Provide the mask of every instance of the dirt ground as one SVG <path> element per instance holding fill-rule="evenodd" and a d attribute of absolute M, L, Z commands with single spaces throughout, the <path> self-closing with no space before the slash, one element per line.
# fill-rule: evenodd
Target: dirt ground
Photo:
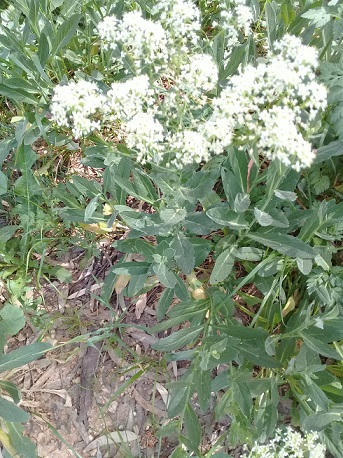
<path fill-rule="evenodd" d="M 39 293 L 44 299 L 42 308 L 50 318 L 42 339 L 52 343 L 56 347 L 44 357 L 20 369 L 10 377 L 23 392 L 21 406 L 33 414 L 26 428 L 26 434 L 37 444 L 38 456 L 42 458 L 64 458 L 73 457 L 90 458 L 169 457 L 177 443 L 176 437 L 159 438 L 157 434 L 159 427 L 168 423 L 166 408 L 168 397 L 167 383 L 178 379 L 187 368 L 172 363 L 166 365 L 151 347 L 158 338 L 144 332 L 139 326 L 151 327 L 157 323 L 155 307 L 161 291 L 157 288 L 142 296 L 134 303 L 116 293 L 112 296 L 110 308 L 103 305 L 98 298 L 103 280 L 111 266 L 117 261 L 118 255 L 113 248 L 109 249 L 102 244 L 102 254 L 91 262 L 86 269 L 80 270 L 81 255 L 79 250 L 71 250 L 60 259 L 55 259 L 50 262 L 58 263 L 72 272 L 73 281 L 67 285 L 56 281 L 44 284 Z M 205 449 L 217 439 L 222 429 L 228 428 L 229 420 L 217 425 L 211 413 L 202 416 L 201 421 L 206 439 Z M 43 333 L 31 323 L 7 343 L 10 349 L 34 342 Z M 102 328 L 105 338 L 87 346 L 87 334 Z M 111 330 L 116 319 L 125 327 Z M 72 339 L 81 340 L 60 346 Z"/>

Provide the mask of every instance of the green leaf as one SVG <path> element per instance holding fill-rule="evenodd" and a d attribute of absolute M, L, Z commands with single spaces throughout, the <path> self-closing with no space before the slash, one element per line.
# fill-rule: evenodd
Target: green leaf
<path fill-rule="evenodd" d="M 197 368 L 195 373 L 194 382 L 197 393 L 198 401 L 201 409 L 204 413 L 208 410 L 209 403 L 211 396 L 211 370 L 204 370 Z"/>
<path fill-rule="evenodd" d="M 274 190 L 274 192 L 275 196 L 282 200 L 293 201 L 295 201 L 297 197 L 296 193 L 295 193 L 291 191 L 278 190 Z"/>
<path fill-rule="evenodd" d="M 298 268 L 302 274 L 307 275 L 311 272 L 313 265 L 313 263 L 311 259 L 301 259 L 297 258 L 297 264 Z"/>
<path fill-rule="evenodd" d="M 184 411 L 186 405 L 189 400 L 191 392 L 191 388 L 189 383 L 185 383 L 180 381 L 180 382 L 172 382 L 172 388 L 170 388 L 168 383 L 168 389 L 171 389 L 171 393 L 167 407 L 168 418 L 174 418 L 179 414 Z"/>
<path fill-rule="evenodd" d="M 152 265 L 153 270 L 156 274 L 157 275 L 159 280 L 162 284 L 168 288 L 174 288 L 176 285 L 177 281 L 175 273 L 170 269 L 167 266 L 167 265 L 161 262 L 161 263 Z"/>
<path fill-rule="evenodd" d="M 269 214 L 272 218 L 272 224 L 270 224 L 274 227 L 283 228 L 288 228 L 289 226 L 289 222 L 283 211 L 282 211 L 278 209 L 274 208 L 269 210 Z"/>
<path fill-rule="evenodd" d="M 175 209 L 165 209 L 160 212 L 160 216 L 163 222 L 168 225 L 174 225 L 179 223 L 184 220 L 187 215 L 186 209 L 182 208 L 177 208 Z"/>
<path fill-rule="evenodd" d="M 206 312 L 210 306 L 211 301 L 209 301 L 211 300 L 207 298 L 205 299 L 199 300 L 193 299 L 189 299 L 185 301 L 174 305 L 172 309 L 169 312 L 169 316 L 172 317 L 178 317 L 183 314 L 191 312 Z"/>
<path fill-rule="evenodd" d="M 9 381 L 4 380 L 0 380 L 0 388 L 6 391 L 12 397 L 13 401 L 17 404 L 21 399 L 21 395 L 20 391 L 15 384 Z"/>
<path fill-rule="evenodd" d="M 70 283 L 72 280 L 72 273 L 67 269 L 61 266 L 57 266 L 49 268 L 48 271 L 51 276 L 55 277 L 61 282 L 66 283 Z"/>
<path fill-rule="evenodd" d="M 137 191 L 143 198 L 143 200 L 147 200 L 146 199 L 154 201 L 158 200 L 158 196 L 150 179 L 143 171 L 132 169 L 132 173 L 133 181 L 137 190 Z"/>
<path fill-rule="evenodd" d="M 169 336 L 160 340 L 160 341 L 153 345 L 153 348 L 158 351 L 175 351 L 180 349 L 189 344 L 193 344 L 197 339 L 203 329 L 203 325 L 201 325 L 191 329 L 189 328 L 182 329 L 173 333 Z"/>
<path fill-rule="evenodd" d="M 244 212 L 249 208 L 250 204 L 251 203 L 249 194 L 245 193 L 238 193 L 235 198 L 234 205 L 234 210 L 239 213 Z"/>
<path fill-rule="evenodd" d="M 338 360 L 342 360 L 338 352 L 329 345 L 326 343 L 308 334 L 304 331 L 300 333 L 300 334 L 304 341 L 308 346 L 310 348 L 314 351 L 324 356 Z"/>
<path fill-rule="evenodd" d="M 282 364 L 276 359 L 268 355 L 265 350 L 257 347 L 257 345 L 251 345 L 244 341 L 244 344 L 238 347 L 236 347 L 247 360 L 251 362 L 255 365 L 264 367 L 273 368 L 281 368 Z"/>
<path fill-rule="evenodd" d="M 301 17 L 308 19 L 310 19 L 310 23 L 316 26 L 317 27 L 322 27 L 330 21 L 331 17 L 331 15 L 326 11 L 328 10 L 324 7 L 320 7 L 318 8 L 314 8 L 310 9 L 301 15 Z"/>
<path fill-rule="evenodd" d="M 268 226 L 272 224 L 273 222 L 273 218 L 267 213 L 263 211 L 262 211 L 256 207 L 254 209 L 254 214 L 257 221 L 261 226 Z"/>
<path fill-rule="evenodd" d="M 3 195 L 7 193 L 8 181 L 8 179 L 6 175 L 1 171 L 0 172 L 0 195 Z"/>
<path fill-rule="evenodd" d="M 0 311 L 0 352 L 1 352 L 5 344 L 8 337 L 15 335 L 25 326 L 25 320 L 23 312 L 21 308 L 8 303 L 3 306 L 3 307 Z"/>
<path fill-rule="evenodd" d="M 293 21 L 296 16 L 296 12 L 293 6 L 292 1 L 293 0 L 287 0 L 282 2 L 281 7 L 281 16 L 286 26 L 287 26 Z"/>
<path fill-rule="evenodd" d="M 238 214 L 227 207 L 214 207 L 208 210 L 207 210 L 206 214 L 214 221 L 222 226 L 227 226 L 233 229 L 243 229 L 248 227 L 247 223 L 246 223 L 242 214 Z"/>
<path fill-rule="evenodd" d="M 24 173 L 31 169 L 31 168 L 38 158 L 38 155 L 34 152 L 30 146 L 21 144 L 18 148 L 17 150 L 16 163 L 17 167 Z"/>
<path fill-rule="evenodd" d="M 89 222 L 97 208 L 98 205 L 99 195 L 97 195 L 90 201 L 85 210 L 85 214 L 84 219 L 85 222 Z"/>
<path fill-rule="evenodd" d="M 71 39 L 75 36 L 78 25 L 81 18 L 81 14 L 74 14 L 68 18 L 63 21 L 59 27 L 56 35 L 53 40 L 51 52 L 51 58 L 57 54 L 66 46 L 67 46 Z"/>
<path fill-rule="evenodd" d="M 154 204 L 154 201 L 146 197 L 142 199 L 142 198 L 137 191 L 131 182 L 119 176 L 117 176 L 113 173 L 111 176 L 112 181 L 116 183 L 121 189 L 126 191 L 126 193 L 140 200 L 144 200 L 148 203 L 152 205 Z"/>
<path fill-rule="evenodd" d="M 102 187 L 97 181 L 88 179 L 84 177 L 80 176 L 73 176 L 73 183 L 67 183 L 67 186 L 72 192 L 74 191 L 76 196 L 79 197 L 80 192 L 84 197 L 92 198 L 96 196 L 101 193 Z M 76 188 L 75 192 L 72 187 Z"/>
<path fill-rule="evenodd" d="M 174 258 L 178 267 L 182 270 L 182 272 L 188 275 L 193 271 L 195 264 L 195 255 L 193 247 L 191 243 L 188 238 L 187 238 L 180 232 L 175 235 L 171 246 L 175 251 Z"/>
<path fill-rule="evenodd" d="M 26 422 L 30 419 L 30 415 L 27 413 L 22 409 L 12 402 L 9 401 L 0 396 L 0 416 L 9 422 L 15 422 L 22 423 Z"/>
<path fill-rule="evenodd" d="M 159 321 L 164 317 L 171 305 L 174 297 L 174 289 L 172 288 L 166 288 L 163 292 L 157 304 L 157 309 L 156 316 Z"/>
<path fill-rule="evenodd" d="M 203 212 L 196 212 L 188 214 L 183 223 L 187 229 L 195 234 L 200 235 L 206 235 L 222 226 L 218 225 Z"/>
<path fill-rule="evenodd" d="M 317 254 L 315 250 L 310 246 L 304 242 L 292 236 L 280 233 L 271 232 L 264 234 L 260 232 L 253 233 L 249 233 L 249 237 L 253 240 L 258 242 L 279 252 L 282 254 L 289 256 L 293 258 L 310 259 L 314 258 Z"/>
<path fill-rule="evenodd" d="M 184 414 L 184 420 L 187 433 L 187 438 L 190 442 L 193 452 L 197 453 L 200 445 L 201 435 L 201 428 L 198 416 L 195 413 L 189 402 L 186 407 Z"/>
<path fill-rule="evenodd" d="M 156 252 L 155 246 L 148 242 L 140 238 L 134 238 L 130 239 L 120 240 L 114 242 L 113 246 L 118 250 L 124 253 L 135 253 L 144 256 L 145 260 L 148 261 L 153 260 L 153 256 Z"/>
<path fill-rule="evenodd" d="M 185 283 L 180 277 L 176 275 L 176 278 L 177 282 L 174 289 L 175 291 L 175 295 L 182 301 L 187 301 L 189 298 L 189 293 L 187 287 Z"/>
<path fill-rule="evenodd" d="M 243 260 L 252 261 L 260 261 L 262 258 L 263 254 L 263 250 L 257 248 L 251 247 L 240 247 L 242 248 L 234 249 L 233 254 L 236 258 Z"/>
<path fill-rule="evenodd" d="M 242 382 L 237 383 L 237 382 L 232 383 L 233 396 L 239 406 L 242 413 L 249 419 L 252 407 L 252 395 L 251 397 L 250 391 L 246 383 Z"/>
<path fill-rule="evenodd" d="M 342 413 L 336 412 L 317 412 L 307 416 L 303 421 L 301 427 L 306 431 L 322 431 L 327 426 L 331 424 L 336 421 L 340 423 L 343 419 Z"/>
<path fill-rule="evenodd" d="M 37 458 L 37 453 L 35 445 L 29 438 L 24 435 L 24 428 L 21 424 L 15 423 L 7 423 L 6 426 L 11 441 L 11 445 L 13 445 L 16 450 L 21 457 L 30 458 Z"/>
<path fill-rule="evenodd" d="M 234 250 L 234 247 L 231 247 L 220 254 L 216 261 L 211 274 L 210 279 L 210 284 L 216 284 L 222 282 L 231 272 L 234 265 L 234 261 L 235 259 L 233 254 Z"/>
<path fill-rule="evenodd" d="M 195 256 L 194 265 L 198 266 L 203 263 L 206 259 L 212 247 L 212 245 L 211 241 L 203 238 L 195 237 L 189 237 L 188 239 L 193 247 L 193 251 Z"/>
<path fill-rule="evenodd" d="M 234 47 L 231 53 L 229 61 L 226 67 L 222 70 L 220 70 L 219 74 L 219 78 L 220 80 L 224 80 L 235 73 L 240 65 L 241 65 L 243 59 L 246 51 L 247 43 L 240 45 Z"/>
<path fill-rule="evenodd" d="M 229 204 L 233 209 L 236 195 L 245 191 L 240 182 L 239 179 L 232 170 L 222 167 L 221 174 L 222 182 L 225 194 L 227 198 Z"/>
<path fill-rule="evenodd" d="M 269 49 L 273 50 L 273 44 L 276 38 L 276 26 L 277 18 L 275 10 L 275 6 L 271 4 L 268 1 L 265 6 L 265 16 L 267 28 L 268 39 L 269 45 Z"/>
<path fill-rule="evenodd" d="M 222 63 L 224 59 L 225 45 L 225 34 L 224 30 L 222 30 L 217 34 L 215 36 L 212 42 L 213 56 L 214 56 L 218 66 L 220 66 Z"/>
<path fill-rule="evenodd" d="M 169 319 L 157 324 L 150 329 L 150 333 L 156 333 L 166 329 L 169 329 L 179 325 L 180 323 L 184 323 L 199 315 L 204 315 L 204 314 L 201 309 L 199 310 L 195 310 L 189 311 L 187 310 L 179 314 L 174 316 Z"/>
<path fill-rule="evenodd" d="M 47 351 L 52 347 L 49 343 L 38 342 L 12 351 L 6 354 L 0 355 L 0 373 L 6 371 L 22 366 L 39 358 Z"/>
<path fill-rule="evenodd" d="M 10 240 L 19 227 L 20 226 L 12 225 L 10 226 L 5 226 L 0 228 L 0 243 L 4 244 L 9 240 Z"/>
<path fill-rule="evenodd" d="M 202 170 L 193 174 L 191 178 L 186 182 L 185 186 L 180 188 L 180 193 L 190 202 L 194 204 L 199 200 L 205 199 L 211 192 L 213 187 L 217 180 L 219 173 L 219 169 L 212 169 L 210 170 Z"/>
<path fill-rule="evenodd" d="M 41 33 L 39 38 L 38 49 L 38 53 L 37 51 L 39 61 L 42 67 L 44 68 L 49 58 L 50 54 L 50 49 L 49 42 L 45 34 Z"/>
<path fill-rule="evenodd" d="M 151 265 L 149 262 L 125 262 L 117 264 L 113 269 L 112 267 L 112 272 L 113 272 L 120 275 L 125 275 L 127 274 L 132 276 L 137 275 L 139 275 L 147 273 Z"/>
<path fill-rule="evenodd" d="M 343 142 L 342 140 L 338 140 L 330 143 L 329 144 L 318 149 L 317 154 L 314 160 L 314 163 L 319 163 L 327 160 L 333 157 L 343 155 Z"/>
<path fill-rule="evenodd" d="M 8 98 L 17 102 L 24 102 L 33 105 L 37 105 L 38 103 L 38 99 L 24 89 L 16 88 L 12 88 L 3 83 L 0 83 L 0 94 Z"/>

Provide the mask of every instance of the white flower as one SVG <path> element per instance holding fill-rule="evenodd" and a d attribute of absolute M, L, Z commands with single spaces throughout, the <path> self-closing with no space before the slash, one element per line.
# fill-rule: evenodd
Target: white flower
<path fill-rule="evenodd" d="M 118 82 L 112 83 L 111 88 L 107 94 L 107 101 L 103 108 L 105 115 L 111 120 L 116 120 L 127 121 L 133 118 L 137 114 L 152 108 L 152 107 L 155 102 L 155 92 L 150 86 L 149 78 L 145 75 L 141 75 L 122 82 Z"/>
<path fill-rule="evenodd" d="M 168 138 L 169 146 L 168 150 L 172 152 L 174 156 L 170 163 L 174 164 L 176 167 L 180 168 L 184 165 L 192 163 L 199 163 L 203 161 L 208 161 L 210 156 L 209 151 L 209 144 L 204 136 L 199 132 L 187 130 L 183 130 L 172 135 Z"/>
<path fill-rule="evenodd" d="M 163 62 L 168 62 L 168 48 L 169 36 L 160 23 L 144 19 L 139 11 L 133 11 L 124 14 L 122 21 L 112 17 L 105 17 L 98 27 L 100 37 L 105 43 L 105 48 L 112 49 L 117 52 L 121 51 L 119 59 L 122 63 L 126 62 L 127 56 L 132 59 L 134 66 L 134 71 L 139 74 L 145 65 L 150 65 L 160 60 Z"/>
<path fill-rule="evenodd" d="M 190 57 L 189 62 L 182 65 L 179 78 L 177 84 L 183 89 L 190 93 L 191 98 L 198 98 L 205 92 L 209 92 L 215 88 L 218 80 L 218 68 L 211 56 L 207 54 L 195 54 Z"/>
<path fill-rule="evenodd" d="M 152 10 L 152 14 L 159 14 L 159 20 L 164 27 L 171 32 L 172 40 L 179 40 L 182 44 L 186 44 L 187 42 L 196 43 L 198 34 L 201 28 L 200 15 L 200 11 L 195 5 L 193 1 L 187 0 L 160 0 Z M 176 43 L 169 43 L 172 45 Z"/>
<path fill-rule="evenodd" d="M 210 151 L 216 155 L 223 154 L 226 148 L 232 144 L 233 138 L 233 127 L 228 118 L 224 114 L 223 116 L 218 112 L 214 115 L 201 126 L 201 131 L 204 136 L 208 142 Z"/>
<path fill-rule="evenodd" d="M 250 7 L 246 5 L 245 0 L 222 0 L 220 4 L 221 9 L 220 14 L 220 25 L 226 33 L 226 47 L 225 58 L 230 55 L 233 47 L 239 43 L 239 31 L 242 31 L 246 36 L 249 35 L 253 21 L 253 13 Z"/>
<path fill-rule="evenodd" d="M 243 3 L 236 5 L 235 11 L 236 19 L 236 20 L 238 28 L 244 30 L 244 35 L 249 35 L 252 22 L 253 22 L 253 14 L 251 8 Z"/>
<path fill-rule="evenodd" d="M 126 138 L 127 147 L 137 150 L 137 161 L 143 164 L 148 160 L 155 162 L 159 162 L 161 160 L 163 152 L 163 146 L 162 144 L 164 140 L 163 127 L 159 121 L 155 119 L 153 115 L 148 113 L 139 113 L 132 118 L 125 126 Z"/>
<path fill-rule="evenodd" d="M 276 54 L 280 53 L 281 57 L 299 68 L 300 67 L 308 67 L 312 70 L 318 66 L 318 52 L 315 48 L 303 45 L 300 38 L 290 35 L 286 34 L 280 41 L 274 44 L 274 50 L 269 52 L 269 55 L 272 57 Z"/>
<path fill-rule="evenodd" d="M 248 143 L 257 145 L 268 159 L 278 159 L 285 164 L 299 170 L 310 165 L 315 157 L 309 142 L 305 139 L 311 132 L 311 121 L 315 119 L 318 112 L 326 107 L 326 98 L 327 92 L 324 86 L 315 81 L 315 74 L 316 52 L 301 44 L 300 40 L 285 36 L 281 44 L 276 43 L 276 54 L 269 53 L 269 59 L 255 67 L 251 65 L 246 66 L 239 74 L 232 77 L 228 85 L 213 102 L 213 113 L 205 124 L 204 131 L 206 136 L 212 144 L 212 151 L 216 154 L 220 154 L 220 150 L 224 151 L 232 137 L 232 142 L 240 146 Z M 290 50 L 285 49 L 289 45 L 293 52 L 297 52 L 299 56 L 291 56 Z M 306 49 L 310 50 L 306 58 Z"/>
<path fill-rule="evenodd" d="M 105 41 L 104 48 L 116 49 L 117 45 L 117 42 L 121 40 L 120 21 L 116 17 L 112 16 L 106 16 L 98 25 L 98 32 L 101 39 Z"/>
<path fill-rule="evenodd" d="M 286 165 L 291 167 L 298 171 L 311 165 L 314 159 L 315 155 L 310 143 L 306 141 L 298 131 L 296 125 L 294 113 L 290 108 L 286 107 L 275 106 L 271 109 L 260 112 L 260 119 L 262 123 L 259 127 L 258 131 L 259 139 L 257 144 L 265 154 L 267 158 L 272 160 L 277 159 Z"/>
<path fill-rule="evenodd" d="M 298 432 L 289 427 L 283 432 L 278 429 L 275 437 L 265 444 L 259 444 L 255 443 L 249 454 L 241 455 L 241 458 L 306 458 L 324 458 L 326 449 L 324 445 L 319 442 L 319 437 L 317 433 L 313 432 L 308 433 L 303 436 Z"/>
<path fill-rule="evenodd" d="M 73 135 L 77 138 L 90 132 L 95 129 L 100 129 L 100 121 L 92 119 L 92 116 L 98 112 L 105 102 L 105 96 L 99 90 L 96 84 L 82 80 L 78 82 L 71 81 L 68 85 L 60 85 L 55 88 L 51 106 L 52 117 L 59 126 L 72 126 Z"/>

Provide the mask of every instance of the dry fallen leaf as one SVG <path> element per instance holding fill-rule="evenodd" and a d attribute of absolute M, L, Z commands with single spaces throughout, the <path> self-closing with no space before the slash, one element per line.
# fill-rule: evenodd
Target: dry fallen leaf
<path fill-rule="evenodd" d="M 54 394 L 60 397 L 65 400 L 64 408 L 65 407 L 72 407 L 72 400 L 71 398 L 65 389 L 56 390 L 50 389 L 41 389 L 37 390 L 32 390 L 34 391 L 38 391 L 47 393 Z"/>
<path fill-rule="evenodd" d="M 68 300 L 77 298 L 94 291 L 101 288 L 103 284 L 103 282 L 98 283 L 100 284 L 95 284 L 93 285 L 89 288 L 84 288 L 72 294 L 67 298 Z"/>
<path fill-rule="evenodd" d="M 145 349 L 154 344 L 159 340 L 155 337 L 150 335 L 143 331 L 132 328 L 127 328 L 127 332 L 133 339 L 142 343 Z"/>
<path fill-rule="evenodd" d="M 166 405 L 167 405 L 169 396 L 169 394 L 167 390 L 163 385 L 158 382 L 155 383 L 156 388 L 160 394 L 162 399 L 165 404 Z"/>
<path fill-rule="evenodd" d="M 135 306 L 135 315 L 137 319 L 140 319 L 141 315 L 142 315 L 145 308 L 147 304 L 147 293 L 145 293 L 139 296 Z"/>
<path fill-rule="evenodd" d="M 164 418 L 166 416 L 166 412 L 154 406 L 149 402 L 145 399 L 143 397 L 136 389 L 133 389 L 133 393 L 137 403 L 141 405 L 141 407 L 157 416 Z"/>
<path fill-rule="evenodd" d="M 116 294 L 120 294 L 127 285 L 131 277 L 129 274 L 121 274 L 123 275 L 119 275 L 119 276 L 115 283 L 115 288 Z"/>

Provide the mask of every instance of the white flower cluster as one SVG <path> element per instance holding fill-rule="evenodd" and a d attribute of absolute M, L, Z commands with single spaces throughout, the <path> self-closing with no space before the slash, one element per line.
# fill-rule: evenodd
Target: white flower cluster
<path fill-rule="evenodd" d="M 172 153 L 173 158 L 169 163 L 180 169 L 185 165 L 191 163 L 199 163 L 203 161 L 208 161 L 210 157 L 208 141 L 206 139 L 201 133 L 195 131 L 183 130 L 172 135 L 167 139 L 169 143 L 168 151 Z"/>
<path fill-rule="evenodd" d="M 254 144 L 261 149 L 268 159 L 278 159 L 287 165 L 291 165 L 295 170 L 299 170 L 310 165 L 314 157 L 310 143 L 303 138 L 309 133 L 310 126 L 309 122 L 313 120 L 319 111 L 326 107 L 326 88 L 315 81 L 315 69 L 318 63 L 316 51 L 302 44 L 299 38 L 286 36 L 275 46 L 275 53 L 269 53 L 268 60 L 264 63 L 259 64 L 255 67 L 251 65 L 244 68 L 241 73 L 232 77 L 228 85 L 213 103 L 213 112 L 204 128 L 212 144 L 212 151 L 216 154 L 228 147 L 232 143 L 232 138 L 237 145 Z M 227 123 L 226 129 L 220 129 L 225 119 Z"/>
<path fill-rule="evenodd" d="M 111 16 L 105 17 L 98 27 L 99 36 L 104 42 L 105 48 L 112 49 L 119 54 L 119 60 L 122 64 L 126 59 L 131 59 L 134 73 L 140 74 L 145 65 L 150 65 L 158 61 L 168 61 L 169 50 L 168 41 L 168 33 L 160 23 L 144 19 L 139 11 L 133 11 L 124 14 L 121 21 L 116 18 Z"/>
<path fill-rule="evenodd" d="M 276 158 L 286 165 L 291 166 L 297 170 L 311 165 L 315 156 L 310 143 L 304 140 L 303 136 L 297 130 L 294 111 L 287 107 L 275 106 L 269 110 L 265 110 L 261 112 L 260 119 L 261 123 L 258 127 L 258 136 L 259 134 L 258 147 L 267 153 L 267 157 L 272 160 Z"/>
<path fill-rule="evenodd" d="M 256 146 L 270 161 L 277 159 L 296 170 L 307 167 L 312 163 L 314 156 L 310 143 L 306 139 L 318 112 L 326 107 L 326 89 L 316 81 L 315 70 L 318 64 L 317 51 L 302 44 L 299 38 L 287 35 L 268 52 L 265 60 L 257 65 L 248 65 L 230 79 L 228 84 L 218 97 L 208 98 L 208 93 L 217 89 L 218 79 L 218 67 L 209 54 L 192 52 L 200 27 L 200 12 L 192 0 L 160 0 L 151 12 L 157 17 L 156 21 L 144 19 L 139 11 L 124 13 L 122 20 L 112 17 L 105 18 L 99 26 L 100 36 L 122 62 L 129 60 L 133 66 L 132 77 L 122 82 L 114 82 L 105 96 L 100 92 L 95 84 L 83 81 L 56 88 L 52 104 L 52 115 L 58 124 L 72 126 L 74 135 L 78 137 L 100 127 L 99 117 L 106 122 L 119 122 L 128 147 L 137 152 L 137 161 L 164 161 L 177 167 L 193 162 L 207 161 L 212 154 L 221 155 L 229 146 L 248 147 Z M 247 34 L 254 16 L 244 0 L 222 0 L 223 14 L 230 39 L 230 26 Z"/>
<path fill-rule="evenodd" d="M 255 444 L 249 454 L 241 455 L 241 458 L 324 458 L 326 449 L 324 445 L 319 442 L 319 435 L 315 432 L 308 433 L 303 436 L 298 432 L 289 427 L 284 432 L 278 429 L 274 438 L 265 444 Z"/>
<path fill-rule="evenodd" d="M 239 32 L 243 33 L 247 36 L 250 32 L 251 26 L 253 22 L 253 14 L 251 8 L 247 5 L 245 0 L 225 0 L 220 3 L 221 10 L 220 15 L 220 25 L 225 30 L 227 43 L 226 48 L 226 53 L 229 55 L 233 47 L 239 43 Z"/>
<path fill-rule="evenodd" d="M 189 94 L 192 99 L 200 99 L 201 105 L 207 101 L 203 94 L 212 90 L 216 87 L 218 80 L 218 69 L 212 57 L 207 54 L 196 54 L 189 57 L 189 62 L 185 63 L 181 66 L 180 73 L 176 81 L 177 86 L 186 93 Z"/>
<path fill-rule="evenodd" d="M 192 0 L 163 0 L 156 3 L 151 14 L 160 16 L 157 21 L 144 19 L 139 11 L 126 12 L 121 20 L 111 16 L 105 17 L 98 26 L 99 37 L 103 40 L 106 49 L 112 49 L 117 59 L 124 65 L 131 63 L 131 71 L 136 74 L 142 74 L 149 66 L 153 65 L 155 73 L 168 68 L 168 64 L 173 58 L 179 59 L 180 55 L 187 53 L 188 49 L 187 45 L 196 43 L 201 24 L 200 19 L 200 12 Z"/>
<path fill-rule="evenodd" d="M 113 82 L 110 89 L 107 93 L 107 99 L 103 109 L 103 111 L 108 118 L 113 121 L 118 120 L 125 122 L 132 119 L 136 115 L 144 111 L 152 110 L 155 102 L 156 102 L 155 91 L 151 88 L 148 76 L 144 75 L 140 75 L 132 78 L 124 82 Z"/>
<path fill-rule="evenodd" d="M 88 81 L 81 80 L 78 82 L 71 81 L 66 85 L 60 85 L 55 88 L 51 106 L 51 111 L 52 117 L 59 126 L 72 126 L 73 135 L 77 138 L 89 133 L 94 130 L 100 128 L 100 121 L 93 119 L 103 106 L 106 100 L 106 98 L 100 91 L 96 84 Z"/>
<path fill-rule="evenodd" d="M 164 149 L 163 145 L 164 137 L 162 124 L 150 113 L 138 113 L 127 123 L 125 129 L 127 147 L 137 150 L 137 161 L 143 164 L 148 160 L 158 163 L 162 160 Z"/>
<path fill-rule="evenodd" d="M 195 44 L 197 40 L 197 35 L 201 28 L 200 13 L 199 9 L 195 6 L 194 2 L 190 0 L 159 0 L 156 4 L 152 11 L 153 14 L 158 14 L 160 23 L 162 24 L 164 28 L 170 32 L 171 44 L 175 46 L 175 40 L 179 46 L 180 45 L 184 46 L 188 43 L 192 43 Z M 186 51 L 188 49 L 182 49 Z"/>

